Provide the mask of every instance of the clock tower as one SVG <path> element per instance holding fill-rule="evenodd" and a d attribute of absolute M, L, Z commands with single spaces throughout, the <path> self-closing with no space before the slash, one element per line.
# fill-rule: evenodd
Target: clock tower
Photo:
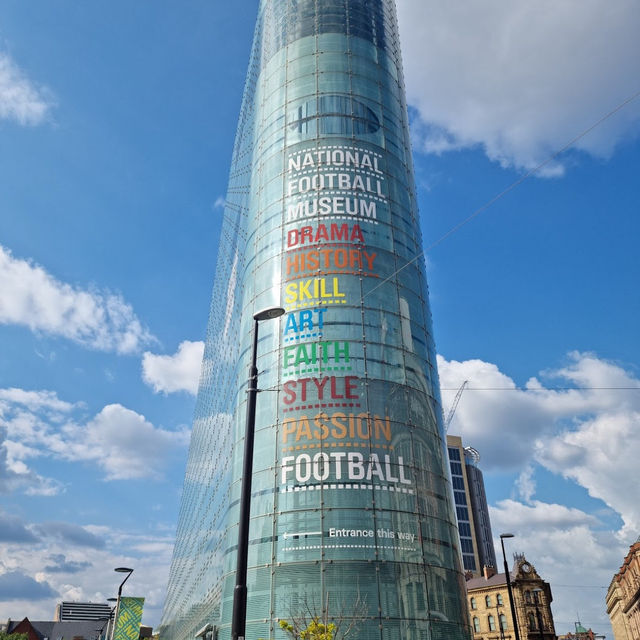
<path fill-rule="evenodd" d="M 552 596 L 550 585 L 540 575 L 533 564 L 522 554 L 515 554 L 513 567 L 510 574 L 520 640 L 556 640 L 556 636 L 551 608 Z M 467 589 L 474 640 L 515 640 L 514 623 L 509 605 L 505 573 L 497 574 L 486 570 L 484 576 L 467 580 Z"/>

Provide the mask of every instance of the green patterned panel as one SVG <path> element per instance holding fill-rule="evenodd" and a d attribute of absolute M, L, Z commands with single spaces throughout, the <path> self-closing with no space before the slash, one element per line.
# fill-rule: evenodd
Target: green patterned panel
<path fill-rule="evenodd" d="M 138 640 L 139 636 L 144 602 L 144 598 L 122 597 L 119 602 L 118 613 L 115 628 L 113 640 Z"/>

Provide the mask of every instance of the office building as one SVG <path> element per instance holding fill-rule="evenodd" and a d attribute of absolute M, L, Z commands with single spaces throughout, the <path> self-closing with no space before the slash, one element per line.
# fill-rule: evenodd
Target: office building
<path fill-rule="evenodd" d="M 370 640 L 467 639 L 469 631 L 457 528 L 452 504 L 421 236 L 419 228 L 394 0 L 261 0 L 232 163 L 201 380 L 160 637 L 181 640 L 217 635 L 222 640 L 229 639 L 235 577 L 248 369 L 251 357 L 253 314 L 277 305 L 287 311 L 281 318 L 261 321 L 257 346 L 259 372 L 248 567 L 247 639 L 286 637 L 278 624 L 309 612 L 358 627 L 358 638 Z"/>
<path fill-rule="evenodd" d="M 482 472 L 478 465 L 480 458 L 479 453 L 471 447 L 465 447 L 464 454 L 466 475 L 470 493 L 471 506 L 474 519 L 474 529 L 481 567 L 497 567 L 487 500 Z"/>
<path fill-rule="evenodd" d="M 109 619 L 112 610 L 109 604 L 105 603 L 94 603 L 63 601 L 56 606 L 54 621 L 87 620 L 102 620 Z"/>
<path fill-rule="evenodd" d="M 462 555 L 463 565 L 466 575 L 470 573 L 476 577 L 482 574 L 482 565 L 480 561 L 477 539 L 475 531 L 475 521 L 471 499 L 471 491 L 466 471 L 465 454 L 461 438 L 457 436 L 447 435 L 446 438 L 451 476 L 454 495 L 454 501 Z"/>
<path fill-rule="evenodd" d="M 493 543 L 489 513 L 482 472 L 478 466 L 480 455 L 473 447 L 464 447 L 460 436 L 447 435 L 447 444 L 454 495 L 454 500 L 460 538 L 462 555 L 465 572 L 470 572 L 476 577 L 483 575 L 484 567 L 497 568 Z"/>

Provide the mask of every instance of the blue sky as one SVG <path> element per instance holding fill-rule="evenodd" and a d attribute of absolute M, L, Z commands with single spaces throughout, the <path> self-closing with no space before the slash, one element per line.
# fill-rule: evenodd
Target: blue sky
<path fill-rule="evenodd" d="M 213 275 L 228 168 L 258 2 L 155 2 L 5 1 L 0 4 L 0 544 L 0 617 L 50 619 L 60 599 L 101 601 L 117 592 L 116 565 L 136 568 L 125 592 L 147 597 L 146 624 L 159 622 L 170 560 Z M 609 634 L 604 605 L 605 588 L 640 530 L 635 454 L 639 443 L 640 392 L 626 389 L 640 386 L 638 223 L 640 102 L 639 98 L 617 112 L 572 147 L 428 252 L 427 261 L 445 412 L 462 381 L 469 380 L 450 429 L 481 452 L 494 533 L 513 531 L 510 551 L 522 551 L 552 585 L 557 633 L 570 631 L 578 613 L 584 625 Z M 430 0 L 398 0 L 423 231 L 426 247 L 640 89 L 638 73 L 640 15 L 631 0 L 604 5 L 578 0 L 536 3 L 473 2 L 453 7 Z"/>

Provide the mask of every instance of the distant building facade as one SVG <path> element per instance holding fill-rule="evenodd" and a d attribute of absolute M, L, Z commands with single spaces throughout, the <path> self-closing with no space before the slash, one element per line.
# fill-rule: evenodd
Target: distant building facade
<path fill-rule="evenodd" d="M 551 608 L 552 596 L 550 585 L 542 579 L 535 569 L 523 555 L 519 555 L 510 574 L 520 640 L 557 640 Z M 467 579 L 467 590 L 473 636 L 473 640 L 515 640 L 514 623 L 511 611 L 505 573 L 497 574 L 487 567 L 482 577 Z"/>
<path fill-rule="evenodd" d="M 107 625 L 108 619 L 86 619 L 43 621 L 31 621 L 26 617 L 20 621 L 9 619 L 5 626 L 7 634 L 26 634 L 29 640 L 104 640 L 109 638 L 109 629 Z M 149 640 L 154 637 L 152 627 L 140 625 L 138 640 Z M 58 614 L 59 604 L 56 610 L 56 617 Z"/>
<path fill-rule="evenodd" d="M 489 515 L 488 505 L 482 472 L 478 466 L 479 458 L 478 452 L 470 447 L 465 447 L 464 452 L 465 468 L 470 494 L 474 523 L 474 529 L 481 568 L 486 566 L 497 568 L 497 564 Z"/>
<path fill-rule="evenodd" d="M 613 578 L 608 590 L 606 600 L 607 610 L 613 630 L 615 640 L 635 640 L 640 638 L 640 537 L 631 547 L 620 569 Z"/>
<path fill-rule="evenodd" d="M 475 525 L 471 500 L 471 493 L 465 471 L 464 452 L 461 438 L 457 436 L 447 435 L 447 445 L 454 497 L 455 509 L 459 533 L 464 570 L 471 573 L 475 576 L 480 576 L 482 568 L 475 533 Z"/>
<path fill-rule="evenodd" d="M 109 618 L 112 610 L 109 604 L 104 603 L 78 602 L 64 601 L 56 605 L 54 621 L 87 620 L 104 620 Z"/>
<path fill-rule="evenodd" d="M 454 500 L 459 532 L 464 569 L 477 577 L 482 575 L 484 566 L 496 568 L 496 560 L 482 472 L 478 467 L 479 455 L 475 449 L 463 446 L 462 440 L 459 436 L 447 435 L 447 446 L 454 493 Z"/>
<path fill-rule="evenodd" d="M 570 632 L 566 634 L 558 636 L 558 640 L 596 640 L 601 639 L 605 637 L 604 635 L 598 635 L 594 633 L 592 629 L 587 629 L 581 625 L 579 621 L 575 623 L 575 632 Z"/>
<path fill-rule="evenodd" d="M 29 640 L 99 640 L 104 634 L 100 621 L 92 620 L 52 621 L 31 621 L 25 617 L 22 621 L 13 620 L 9 620 L 7 626 L 7 634 L 26 634 Z"/>

